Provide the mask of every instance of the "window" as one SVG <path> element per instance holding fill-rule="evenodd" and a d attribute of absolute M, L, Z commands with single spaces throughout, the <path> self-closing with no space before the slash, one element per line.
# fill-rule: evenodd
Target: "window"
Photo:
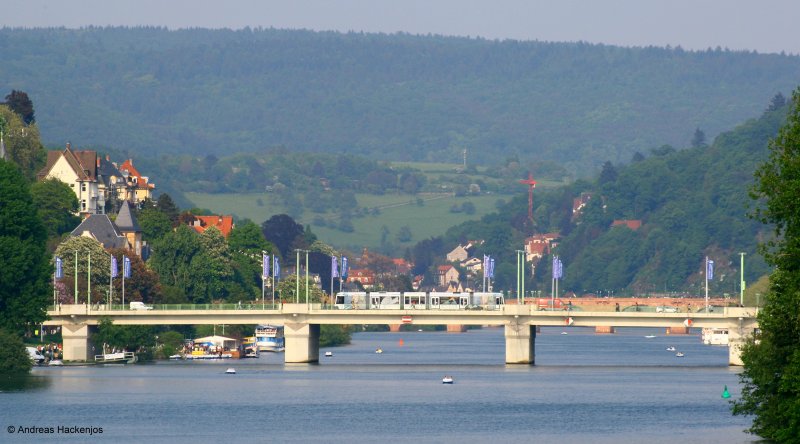
<path fill-rule="evenodd" d="M 86 201 L 84 200 L 81 201 L 81 206 L 82 210 L 86 210 Z"/>
<path fill-rule="evenodd" d="M 81 183 L 81 191 L 84 192 L 86 191 L 86 183 Z"/>

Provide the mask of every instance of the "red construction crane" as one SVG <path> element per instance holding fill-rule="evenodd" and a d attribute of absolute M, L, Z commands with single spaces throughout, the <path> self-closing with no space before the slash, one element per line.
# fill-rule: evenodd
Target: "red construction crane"
<path fill-rule="evenodd" d="M 529 186 L 528 212 L 528 217 L 531 222 L 533 222 L 533 191 L 537 182 L 533 180 L 531 173 L 529 171 L 528 179 L 523 179 L 518 182 Z"/>

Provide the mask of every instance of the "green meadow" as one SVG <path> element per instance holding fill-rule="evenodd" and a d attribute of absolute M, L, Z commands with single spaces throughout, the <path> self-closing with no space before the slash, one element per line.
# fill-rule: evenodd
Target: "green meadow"
<path fill-rule="evenodd" d="M 323 241 L 336 247 L 353 249 L 367 247 L 373 249 L 380 248 L 384 225 L 389 231 L 386 237 L 387 243 L 403 249 L 411 246 L 422 239 L 443 234 L 448 228 L 468 220 L 478 219 L 484 215 L 495 211 L 495 205 L 498 199 L 510 200 L 510 196 L 488 195 L 458 197 L 448 194 L 407 195 L 399 194 L 389 195 L 355 194 L 359 207 L 380 208 L 379 214 L 371 214 L 351 219 L 354 231 L 347 233 L 330 227 L 313 225 L 314 218 L 320 216 L 326 219 L 335 219 L 339 217 L 331 213 L 319 214 L 307 210 L 296 220 L 305 225 L 312 224 L 312 230 Z M 196 207 L 208 209 L 217 214 L 232 214 L 240 218 L 248 218 L 259 224 L 275 214 L 290 213 L 289 209 L 278 203 L 276 198 L 268 193 L 228 194 L 186 193 L 186 197 L 192 201 Z M 472 214 L 450 212 L 454 205 L 461 207 L 464 202 L 472 202 L 476 211 Z M 413 237 L 410 241 L 402 243 L 397 240 L 397 234 L 402 226 L 408 226 Z M 423 206 L 417 204 L 418 196 L 424 200 Z"/>

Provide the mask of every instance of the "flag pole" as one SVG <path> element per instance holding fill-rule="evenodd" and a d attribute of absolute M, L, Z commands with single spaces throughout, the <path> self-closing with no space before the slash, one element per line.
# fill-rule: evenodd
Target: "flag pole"
<path fill-rule="evenodd" d="M 708 256 L 706 256 L 705 261 L 705 301 L 706 313 L 710 312 L 709 311 L 709 304 L 708 289 L 709 273 L 708 275 L 709 267 L 709 261 Z"/>
<path fill-rule="evenodd" d="M 91 305 L 91 252 L 89 252 L 88 255 L 88 261 L 87 284 L 87 308 L 90 309 Z"/>
<path fill-rule="evenodd" d="M 78 252 L 79 251 L 75 250 L 75 256 L 74 267 L 75 267 L 74 274 L 74 286 L 75 288 L 74 293 L 75 305 L 79 304 L 78 303 Z"/>

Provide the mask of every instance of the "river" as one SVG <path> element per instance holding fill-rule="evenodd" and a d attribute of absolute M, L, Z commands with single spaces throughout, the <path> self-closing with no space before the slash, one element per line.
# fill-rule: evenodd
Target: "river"
<path fill-rule="evenodd" d="M 677 442 L 730 443 L 757 442 L 757 438 L 744 432 L 750 419 L 730 416 L 729 401 L 720 397 L 726 384 L 734 400 L 739 397 L 738 368 L 727 366 L 727 348 L 702 345 L 698 335 L 665 336 L 663 329 L 618 329 L 614 335 L 596 335 L 592 329 L 562 328 L 545 328 L 536 338 L 536 366 L 504 366 L 504 340 L 502 328 L 487 328 L 460 334 L 440 332 L 356 333 L 350 346 L 320 350 L 320 365 L 283 365 L 282 354 L 262 354 L 262 358 L 219 362 L 161 362 L 153 364 L 35 368 L 25 384 L 0 386 L 0 411 L 6 431 L 0 435 L 0 442 L 31 442 L 45 440 L 64 442 L 129 442 L 164 443 L 187 442 L 420 442 L 443 443 L 483 442 L 502 443 L 673 443 Z M 55 433 L 18 433 L 18 427 L 51 427 Z M 680 359 L 664 349 L 671 344 L 686 355 Z M 453 385 L 441 384 L 444 374 L 456 379 Z M 59 426 L 88 428 L 82 431 L 71 429 L 58 433 Z M 235 367 L 237 375 L 225 375 L 227 367 Z M 333 351 L 333 357 L 323 357 L 324 351 Z"/>

